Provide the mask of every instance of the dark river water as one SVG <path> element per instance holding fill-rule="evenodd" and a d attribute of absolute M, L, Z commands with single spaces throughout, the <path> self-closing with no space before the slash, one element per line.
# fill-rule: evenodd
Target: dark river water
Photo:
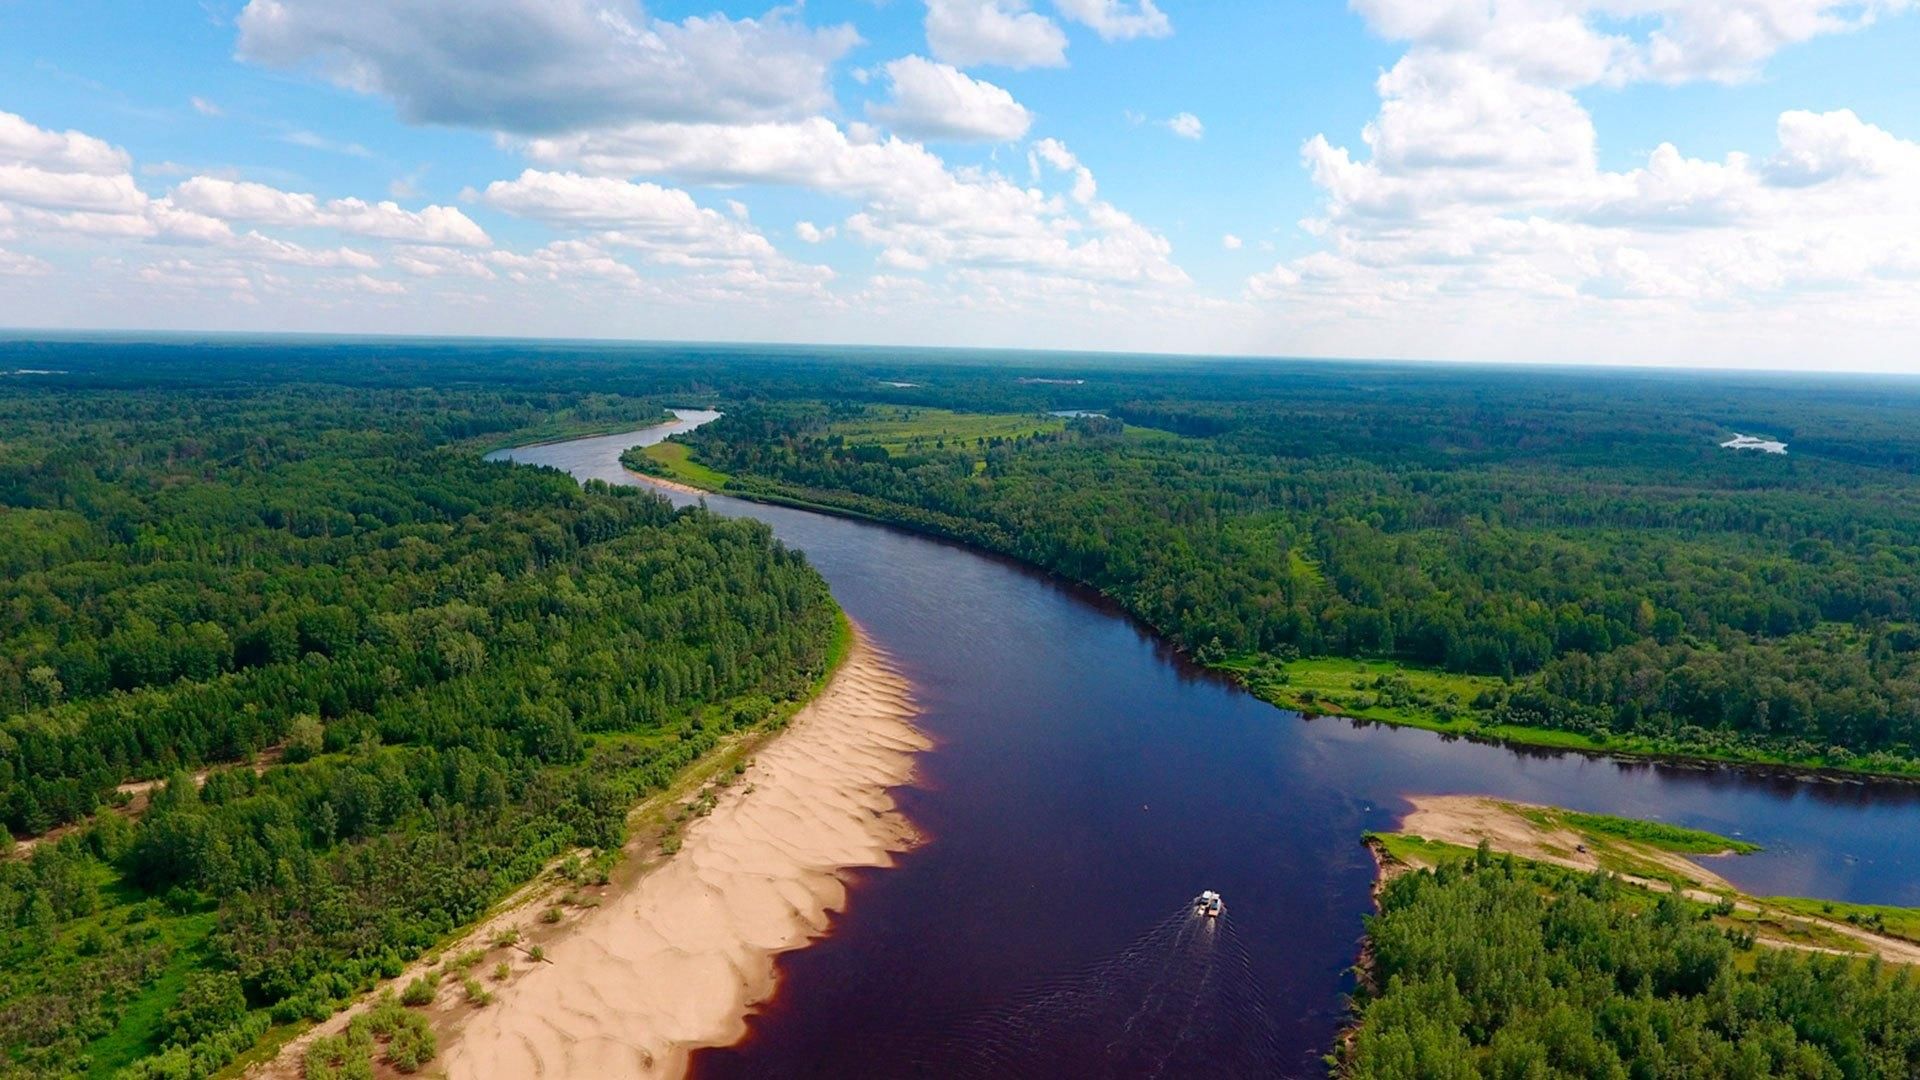
<path fill-rule="evenodd" d="M 829 937 L 781 959 L 782 985 L 739 1046 L 697 1055 L 699 1077 L 1322 1075 L 1320 1060 L 1340 1025 L 1374 871 L 1360 834 L 1393 826 L 1409 793 L 1478 793 L 1669 821 L 1743 837 L 1765 846 L 1762 854 L 1718 860 L 1714 867 L 1746 891 L 1920 906 L 1920 785 L 1807 782 L 1731 769 L 1697 769 L 1509 749 L 1335 718 L 1302 720 L 1193 667 L 1101 598 L 1002 560 L 884 526 L 710 496 L 712 511 L 763 520 L 821 570 L 841 605 L 908 673 L 923 711 L 919 724 L 936 743 L 898 799 L 929 841 L 891 870 L 861 873 Z M 712 415 L 687 412 L 683 424 L 498 454 L 620 484 L 638 482 L 617 461 L 620 452 Z M 1227 915 L 1215 926 L 1190 917 L 1189 900 L 1203 888 L 1224 893 Z"/>

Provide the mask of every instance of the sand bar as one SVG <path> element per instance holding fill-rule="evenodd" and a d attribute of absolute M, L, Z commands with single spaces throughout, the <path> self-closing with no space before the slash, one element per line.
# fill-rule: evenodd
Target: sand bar
<path fill-rule="evenodd" d="M 493 1006 L 464 1012 L 445 1040 L 439 1064 L 453 1080 L 536 1077 L 672 1077 L 683 1074 L 693 1049 L 731 1044 L 745 1034 L 747 1014 L 775 990 L 775 957 L 826 933 L 830 915 L 847 904 L 846 869 L 886 866 L 917 839 L 888 792 L 911 777 L 913 755 L 929 745 L 910 723 L 914 709 L 905 680 L 863 636 L 857 635 L 850 654 L 822 694 L 797 715 L 788 730 L 764 749 L 708 815 L 688 826 L 680 852 L 579 918 L 572 929 L 545 946 L 549 963 L 533 965 L 502 986 Z"/>
<path fill-rule="evenodd" d="M 1478 796 L 1454 795 L 1407 795 L 1413 809 L 1400 824 L 1400 833 L 1470 848 L 1485 840 L 1494 851 L 1586 872 L 1604 868 L 1598 843 L 1629 851 L 1634 859 L 1655 866 L 1667 876 L 1667 881 L 1629 872 L 1614 872 L 1624 883 L 1663 893 L 1680 881 L 1682 896 L 1706 905 L 1729 899 L 1737 912 L 1761 917 L 1748 927 L 1756 932 L 1758 945 L 1844 955 L 1875 954 L 1888 963 L 1920 967 L 1920 942 L 1872 931 L 1836 918 L 1820 918 L 1781 910 L 1776 901 L 1740 894 L 1727 880 L 1688 857 L 1630 841 L 1586 837 L 1565 828 L 1539 824 L 1525 816 L 1525 811 L 1555 808 Z M 1814 927 L 1831 942 L 1836 936 L 1857 943 L 1845 949 L 1779 935 L 1796 927 Z M 1400 869 L 1382 861 L 1379 886 Z"/>

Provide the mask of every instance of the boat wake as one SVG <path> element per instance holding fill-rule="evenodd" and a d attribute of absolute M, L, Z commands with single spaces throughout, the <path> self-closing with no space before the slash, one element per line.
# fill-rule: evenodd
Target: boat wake
<path fill-rule="evenodd" d="M 907 1060 L 889 1063 L 888 1074 L 963 1077 L 1081 1077 L 1272 1076 L 1286 1073 L 1286 1062 L 1248 953 L 1227 914 L 1207 918 L 1195 897 L 1113 955 L 1076 973 L 1041 983 L 998 1008 L 956 1021 L 937 1047 L 922 1047 Z"/>

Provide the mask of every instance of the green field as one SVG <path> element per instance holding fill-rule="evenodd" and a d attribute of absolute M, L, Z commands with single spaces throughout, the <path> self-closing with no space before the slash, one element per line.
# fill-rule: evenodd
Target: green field
<path fill-rule="evenodd" d="M 727 475 L 704 465 L 693 459 L 690 449 L 684 443 L 668 440 L 647 447 L 629 451 L 621 460 L 630 467 L 636 467 L 636 457 L 642 467 L 636 470 L 674 480 L 705 490 L 717 491 L 724 487 L 729 479 Z"/>
<path fill-rule="evenodd" d="M 1767 897 L 1763 903 L 1796 914 L 1848 923 L 1865 929 L 1910 941 L 1920 942 L 1920 909 L 1850 903 L 1797 897 Z"/>
<path fill-rule="evenodd" d="M 940 409 L 893 406 L 870 406 L 859 419 L 835 421 L 829 428 L 831 434 L 841 437 L 847 445 L 884 447 L 891 456 L 947 448 L 953 449 L 1062 431 L 1066 422 L 1061 418 L 1031 413 L 964 413 Z"/>
<path fill-rule="evenodd" d="M 1306 712 L 1339 715 L 1459 733 L 1478 730 L 1469 706 L 1482 692 L 1502 686 L 1499 678 L 1427 669 L 1392 661 L 1333 658 L 1301 658 L 1278 667 L 1285 679 L 1274 677 L 1275 667 L 1252 655 L 1230 659 L 1219 666 L 1240 675 L 1254 693 L 1277 705 Z"/>
<path fill-rule="evenodd" d="M 1628 840 L 1661 850 L 1683 854 L 1718 854 L 1727 852 L 1749 854 L 1760 850 L 1759 845 L 1722 836 L 1711 832 L 1658 822 L 1607 815 L 1557 810 L 1558 816 L 1564 824 L 1592 837 L 1596 836 Z"/>

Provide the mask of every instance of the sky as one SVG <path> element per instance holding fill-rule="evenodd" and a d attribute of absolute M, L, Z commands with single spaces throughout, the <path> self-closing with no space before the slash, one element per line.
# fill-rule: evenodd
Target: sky
<path fill-rule="evenodd" d="M 810 0 L 804 3 L 578 0 L 0 0 L 0 327 L 58 329 L 292 331 L 1019 347 L 1219 354 L 1920 371 L 1920 0 Z"/>

